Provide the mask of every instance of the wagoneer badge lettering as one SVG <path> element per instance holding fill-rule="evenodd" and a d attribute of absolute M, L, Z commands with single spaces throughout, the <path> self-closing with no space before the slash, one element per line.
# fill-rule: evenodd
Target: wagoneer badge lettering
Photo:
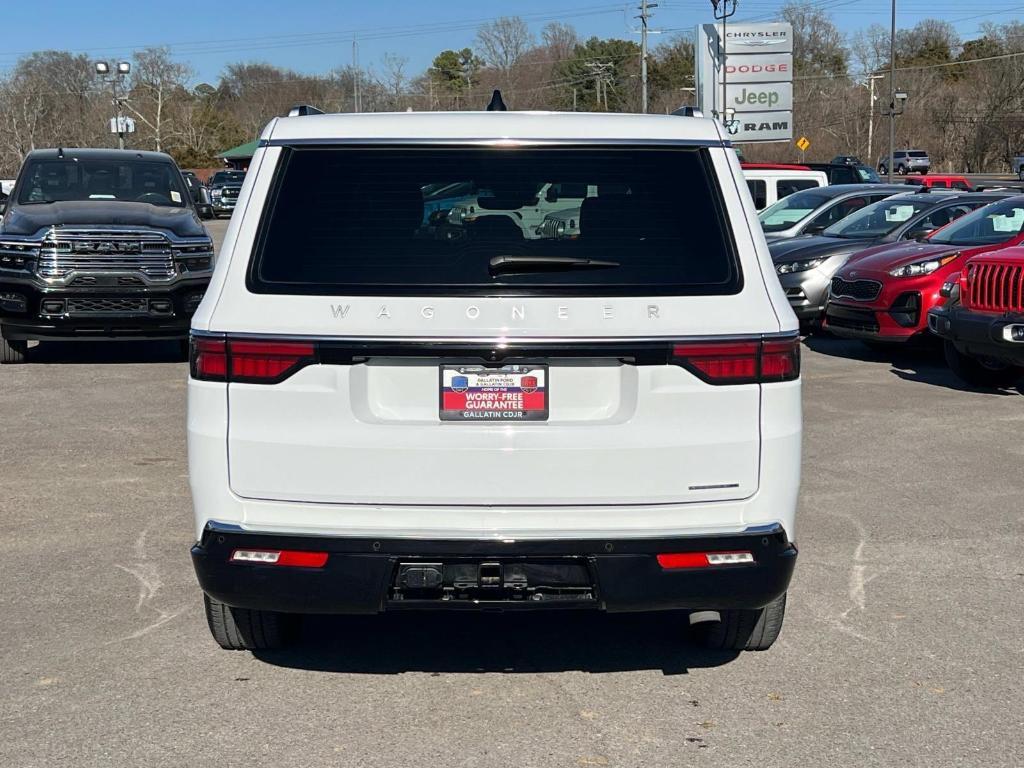
<path fill-rule="evenodd" d="M 343 305 L 333 304 L 329 306 L 334 320 L 343 320 L 347 318 L 352 308 L 350 304 Z M 462 313 L 466 319 L 475 320 L 481 318 L 482 310 L 478 305 L 470 305 L 465 308 Z M 526 320 L 526 308 L 522 305 L 513 305 L 510 309 L 509 313 L 512 320 Z M 438 309 L 432 305 L 422 305 L 419 310 L 419 314 L 422 318 L 430 320 L 435 318 Z M 570 318 L 570 308 L 565 305 L 560 305 L 554 308 L 553 318 L 559 320 L 565 320 Z M 600 319 L 609 320 L 615 319 L 615 307 L 610 305 L 604 305 L 600 308 L 599 315 Z M 654 320 L 660 319 L 660 306 L 656 304 L 647 304 L 646 309 L 647 319 Z M 376 319 L 392 319 L 391 309 L 386 305 L 380 305 L 376 315 Z"/>

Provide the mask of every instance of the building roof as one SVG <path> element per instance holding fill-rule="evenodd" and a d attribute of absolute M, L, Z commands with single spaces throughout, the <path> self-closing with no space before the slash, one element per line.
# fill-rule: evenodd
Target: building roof
<path fill-rule="evenodd" d="M 220 153 L 215 157 L 225 160 L 240 160 L 252 158 L 258 146 L 258 141 L 252 141 L 237 146 Z"/>

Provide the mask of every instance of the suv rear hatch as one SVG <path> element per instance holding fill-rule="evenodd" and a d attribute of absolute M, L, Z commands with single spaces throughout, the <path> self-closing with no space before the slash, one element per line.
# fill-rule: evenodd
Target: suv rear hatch
<path fill-rule="evenodd" d="M 248 270 L 249 302 L 291 330 L 291 317 L 315 311 L 325 331 L 310 339 L 287 334 L 202 340 L 195 367 L 229 371 L 229 459 L 231 488 L 242 497 L 287 501 L 392 505 L 586 505 L 659 504 L 744 498 L 757 491 L 760 444 L 760 380 L 796 377 L 795 346 L 746 333 L 734 339 L 706 338 L 707 327 L 734 328 L 738 311 L 770 328 L 774 319 L 759 274 L 745 287 L 709 150 L 689 147 L 661 148 L 303 147 L 283 149 Z M 422 191 L 459 181 L 490 192 L 496 200 L 481 200 L 483 212 L 533 206 L 535 191 L 550 182 L 592 184 L 598 191 L 580 207 L 579 237 L 529 239 L 506 216 L 479 215 L 460 235 L 426 221 Z M 338 333 L 348 322 L 381 330 L 374 335 Z M 656 335 L 628 331 L 646 324 L 662 330 Z"/>

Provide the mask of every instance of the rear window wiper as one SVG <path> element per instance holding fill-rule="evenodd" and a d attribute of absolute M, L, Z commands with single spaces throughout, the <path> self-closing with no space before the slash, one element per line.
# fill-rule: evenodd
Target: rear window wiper
<path fill-rule="evenodd" d="M 515 272 L 560 271 L 570 271 L 576 269 L 599 268 L 612 268 L 620 266 L 619 262 L 614 261 L 564 256 L 499 255 L 491 258 L 489 262 L 489 269 L 492 274 Z"/>

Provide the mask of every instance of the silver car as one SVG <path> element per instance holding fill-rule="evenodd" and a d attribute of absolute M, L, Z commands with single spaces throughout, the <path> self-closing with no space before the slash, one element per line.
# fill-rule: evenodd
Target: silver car
<path fill-rule="evenodd" d="M 930 169 L 930 159 L 926 151 L 917 149 L 903 149 L 894 151 L 893 158 L 893 169 L 896 174 L 903 175 L 910 173 L 919 173 L 923 175 L 928 173 Z M 878 161 L 878 170 L 880 174 L 888 174 L 889 156 L 885 155 Z"/>
<path fill-rule="evenodd" d="M 905 184 L 892 184 L 866 183 L 835 185 L 800 191 L 784 198 L 759 213 L 759 219 L 767 240 L 771 242 L 803 235 L 820 234 L 828 227 L 863 207 L 895 194 L 908 192 Z"/>

